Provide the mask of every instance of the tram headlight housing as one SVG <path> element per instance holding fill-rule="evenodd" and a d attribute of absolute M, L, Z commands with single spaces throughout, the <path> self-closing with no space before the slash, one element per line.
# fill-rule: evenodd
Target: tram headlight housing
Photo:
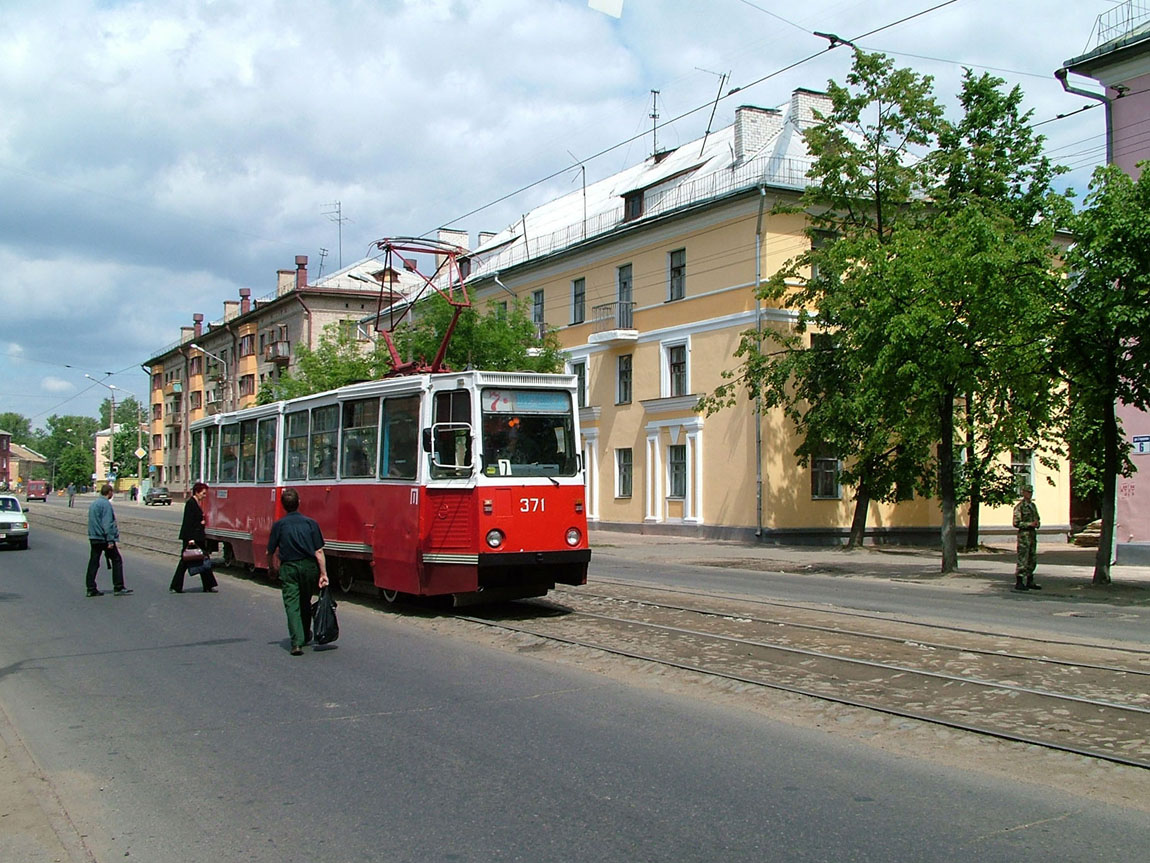
<path fill-rule="evenodd" d="M 582 537 L 579 528 L 571 527 L 566 531 L 565 540 L 569 546 L 574 547 L 580 543 Z"/>
<path fill-rule="evenodd" d="M 489 547 L 493 549 L 497 549 L 501 547 L 505 541 L 505 537 L 502 531 L 498 529 L 492 529 L 487 532 L 485 539 Z"/>

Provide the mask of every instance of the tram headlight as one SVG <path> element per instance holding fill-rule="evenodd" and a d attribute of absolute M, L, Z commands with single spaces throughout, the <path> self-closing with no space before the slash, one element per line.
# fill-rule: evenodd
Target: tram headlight
<path fill-rule="evenodd" d="M 485 538 L 488 546 L 494 549 L 497 549 L 501 547 L 505 539 L 505 537 L 502 531 L 498 529 L 490 529 L 487 533 Z"/>
<path fill-rule="evenodd" d="M 581 540 L 581 533 L 579 529 L 574 527 L 572 527 L 567 530 L 565 537 L 567 544 L 572 547 L 577 546 Z"/>

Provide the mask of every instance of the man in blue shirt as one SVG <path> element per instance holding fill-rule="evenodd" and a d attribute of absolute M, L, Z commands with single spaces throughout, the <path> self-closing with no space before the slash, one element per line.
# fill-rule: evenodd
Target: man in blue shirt
<path fill-rule="evenodd" d="M 272 525 L 268 543 L 269 566 L 275 569 L 275 557 L 279 558 L 279 576 L 291 643 L 291 656 L 303 655 L 302 647 L 310 640 L 311 597 L 328 584 L 322 533 L 316 521 L 298 512 L 299 496 L 295 488 L 286 488 L 281 495 L 281 502 L 286 514 Z"/>
<path fill-rule="evenodd" d="M 86 575 L 87 597 L 103 596 L 103 592 L 97 589 L 96 574 L 99 567 L 101 555 L 106 555 L 111 566 L 114 594 L 118 596 L 132 594 L 132 590 L 125 587 L 124 583 L 122 558 L 118 549 L 119 534 L 115 516 L 111 503 L 113 488 L 106 483 L 100 490 L 100 496 L 88 509 L 88 534 L 91 550 Z"/>

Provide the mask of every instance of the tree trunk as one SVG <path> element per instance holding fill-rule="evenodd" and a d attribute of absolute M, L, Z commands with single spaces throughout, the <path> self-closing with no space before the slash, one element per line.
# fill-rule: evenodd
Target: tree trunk
<path fill-rule="evenodd" d="M 855 507 L 847 548 L 858 548 L 863 546 L 870 501 L 870 494 L 860 485 L 857 489 Z"/>
<path fill-rule="evenodd" d="M 954 442 L 954 400 L 950 389 L 944 391 L 939 407 L 940 411 L 940 439 L 938 445 L 939 491 L 941 506 L 941 539 L 942 551 L 941 570 L 944 574 L 958 571 L 958 562 L 956 532 L 956 510 L 953 448 Z"/>
<path fill-rule="evenodd" d="M 970 503 L 965 551 L 972 552 L 979 550 L 980 518 L 980 482 L 977 478 L 972 485 Z"/>
<path fill-rule="evenodd" d="M 1102 524 L 1092 581 L 1096 585 L 1108 585 L 1112 582 L 1110 568 L 1115 528 L 1117 475 L 1119 462 L 1118 451 L 1119 444 L 1115 402 L 1111 399 L 1105 404 L 1103 422 L 1103 441 L 1104 453 L 1103 457 L 1102 498 Z"/>

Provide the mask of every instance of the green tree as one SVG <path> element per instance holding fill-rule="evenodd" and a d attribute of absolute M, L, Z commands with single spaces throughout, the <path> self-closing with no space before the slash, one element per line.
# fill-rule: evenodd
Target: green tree
<path fill-rule="evenodd" d="M 0 430 L 10 433 L 12 442 L 31 446 L 34 439 L 30 420 L 22 415 L 14 412 L 0 412 Z"/>
<path fill-rule="evenodd" d="M 540 339 L 525 306 L 519 304 L 505 312 L 496 308 L 481 316 L 475 308 L 466 308 L 461 313 L 448 346 L 444 361 L 449 369 L 476 368 L 503 371 L 559 372 L 564 362 L 559 340 L 554 331 L 546 331 Z M 330 390 L 353 382 L 383 378 L 392 372 L 392 362 L 383 340 L 379 339 L 369 348 L 329 325 L 325 330 L 315 351 L 302 346 L 296 350 L 297 371 L 264 383 L 257 400 L 264 403 Z M 394 333 L 394 342 L 402 360 L 422 360 L 430 363 L 437 353 L 454 311 L 440 295 L 432 294 L 419 305 L 416 321 L 399 326 Z"/>
<path fill-rule="evenodd" d="M 1110 557 L 1114 533 L 1115 499 L 1117 475 L 1130 476 L 1134 469 L 1124 444 L 1115 405 L 1119 401 L 1145 410 L 1150 404 L 1150 242 L 1150 163 L 1141 163 L 1142 175 L 1136 181 L 1113 165 L 1096 170 L 1083 208 L 1071 222 L 1075 242 L 1067 254 L 1067 274 L 1059 307 L 1058 357 L 1071 391 L 1070 445 L 1077 461 L 1078 480 L 1092 481 L 1102 500 L 1102 529 L 1093 575 L 1095 584 L 1110 584 Z"/>
<path fill-rule="evenodd" d="M 884 262 L 895 253 L 889 247 L 904 230 L 913 229 L 924 217 L 923 191 L 933 185 L 932 162 L 919 156 L 935 145 L 943 111 L 932 94 L 932 78 L 897 68 L 885 55 L 857 52 L 845 86 L 828 82 L 831 112 L 803 133 L 814 162 L 808 174 L 811 180 L 797 206 L 779 205 L 775 212 L 805 213 L 812 248 L 787 262 L 759 291 L 760 298 L 798 311 L 794 333 L 769 332 L 773 344 L 764 354 L 756 332 L 745 333 L 736 354 L 742 366 L 725 374 L 726 382 L 702 401 L 708 413 L 733 404 L 741 388 L 753 398 L 760 395 L 766 408 L 780 406 L 795 424 L 803 441 L 795 453 L 803 465 L 815 454 L 832 454 L 843 460 L 842 482 L 854 488 L 854 514 L 848 545 L 862 544 L 871 500 L 895 500 L 913 488 L 917 466 L 924 460 L 924 427 L 906 421 L 896 430 L 890 420 L 900 409 L 878 382 L 872 362 L 883 336 L 868 319 L 868 298 L 887 291 Z M 807 353 L 805 335 L 810 328 L 830 335 L 829 339 L 811 341 L 824 349 Z"/>

